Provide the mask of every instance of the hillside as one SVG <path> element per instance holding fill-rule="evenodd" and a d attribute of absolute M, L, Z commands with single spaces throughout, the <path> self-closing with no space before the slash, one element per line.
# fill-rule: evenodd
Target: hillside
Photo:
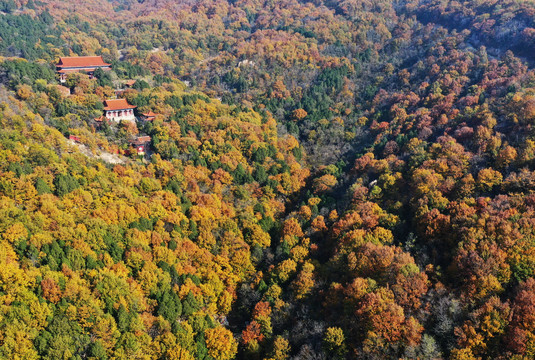
<path fill-rule="evenodd" d="M 0 6 L 0 359 L 456 359 L 529 359 L 535 352 L 535 232 L 535 74 L 532 53 L 535 30 L 533 1 L 315 0 L 116 1 L 8 0 Z M 62 83 L 56 69 L 59 58 L 68 56 L 100 56 L 112 68 L 88 74 L 68 70 Z M 136 122 L 106 120 L 106 100 L 118 97 L 135 111 Z"/>

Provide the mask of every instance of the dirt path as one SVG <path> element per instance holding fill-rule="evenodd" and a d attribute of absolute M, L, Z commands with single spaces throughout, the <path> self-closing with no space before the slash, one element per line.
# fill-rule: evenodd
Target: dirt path
<path fill-rule="evenodd" d="M 80 152 L 89 157 L 101 160 L 107 163 L 112 164 L 123 164 L 126 162 L 124 157 L 114 154 L 99 150 L 98 154 L 94 154 L 86 145 L 80 144 L 72 140 L 68 140 L 69 143 L 77 147 L 80 151 Z"/>

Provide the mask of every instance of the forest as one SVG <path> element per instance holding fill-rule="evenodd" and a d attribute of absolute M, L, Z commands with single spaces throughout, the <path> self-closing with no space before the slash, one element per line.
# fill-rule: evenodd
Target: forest
<path fill-rule="evenodd" d="M 535 358 L 535 61 L 535 0 L 447 0 L 8 0 L 0 2 L 0 359 L 314 360 L 381 359 L 523 360 Z M 70 73 L 63 84 L 55 68 L 61 56 L 100 56 L 113 70 Z M 135 107 L 136 122 L 101 122 L 105 99 L 122 98 Z M 135 152 L 132 143 L 149 136 L 145 152 Z"/>

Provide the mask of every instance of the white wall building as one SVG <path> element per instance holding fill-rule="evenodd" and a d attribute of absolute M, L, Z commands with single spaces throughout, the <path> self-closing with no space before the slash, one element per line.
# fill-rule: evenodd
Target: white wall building
<path fill-rule="evenodd" d="M 137 107 L 129 104 L 126 99 L 115 99 L 111 100 L 104 100 L 104 115 L 108 120 L 116 122 L 125 121 L 135 121 L 134 110 Z"/>

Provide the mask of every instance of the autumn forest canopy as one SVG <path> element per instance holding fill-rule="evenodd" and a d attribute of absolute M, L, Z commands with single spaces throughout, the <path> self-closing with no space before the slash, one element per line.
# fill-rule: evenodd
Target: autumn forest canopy
<path fill-rule="evenodd" d="M 181 0 L 3 0 L 0 9 L 0 359 L 318 360 L 383 359 L 524 360 L 535 356 L 535 0 Z M 98 56 L 109 67 L 58 72 L 60 57 Z M 110 119 L 108 111 L 119 117 L 125 105 L 136 121 Z"/>

